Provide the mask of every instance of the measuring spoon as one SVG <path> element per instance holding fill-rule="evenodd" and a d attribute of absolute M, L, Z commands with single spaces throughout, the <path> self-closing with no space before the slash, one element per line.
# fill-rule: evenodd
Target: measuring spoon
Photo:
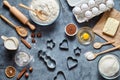
<path fill-rule="evenodd" d="M 94 43 L 93 47 L 96 49 L 98 49 L 105 45 L 110 44 L 116 42 L 113 40 L 111 41 L 110 41 L 102 43 L 98 42 Z"/>
<path fill-rule="evenodd" d="M 20 2 L 19 6 L 28 10 L 33 11 L 40 20 L 46 21 L 48 19 L 47 15 L 48 17 L 48 14 L 41 10 L 39 10 L 35 9 L 35 10 L 30 8 L 27 6 L 21 3 Z"/>
<path fill-rule="evenodd" d="M 14 24 L 5 17 L 6 16 L 0 15 L 1 18 L 9 24 L 14 28 L 15 28 L 16 32 L 22 37 L 26 37 L 28 34 L 28 32 L 24 27 L 18 26 Z"/>

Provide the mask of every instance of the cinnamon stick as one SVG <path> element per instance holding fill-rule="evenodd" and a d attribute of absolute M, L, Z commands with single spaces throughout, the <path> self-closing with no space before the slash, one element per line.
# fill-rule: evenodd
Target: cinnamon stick
<path fill-rule="evenodd" d="M 21 42 L 28 48 L 31 49 L 31 46 L 25 39 L 21 38 Z"/>
<path fill-rule="evenodd" d="M 23 68 L 21 72 L 18 74 L 17 79 L 18 80 L 22 79 L 21 78 L 27 70 L 27 68 Z"/>

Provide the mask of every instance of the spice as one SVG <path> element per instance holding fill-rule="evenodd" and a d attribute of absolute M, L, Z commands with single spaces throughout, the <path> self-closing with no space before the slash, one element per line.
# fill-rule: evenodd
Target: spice
<path fill-rule="evenodd" d="M 9 66 L 5 69 L 5 73 L 8 78 L 10 78 L 14 77 L 16 73 L 16 70 L 13 66 Z"/>
<path fill-rule="evenodd" d="M 66 27 L 66 32 L 65 30 L 66 34 L 70 35 L 74 35 L 76 33 L 77 29 L 77 27 L 73 24 L 68 24 Z"/>
<path fill-rule="evenodd" d="M 25 39 L 21 38 L 22 43 L 28 48 L 31 49 L 31 46 Z"/>
<path fill-rule="evenodd" d="M 38 34 L 37 32 L 37 37 L 40 38 L 42 36 L 40 32 Z"/>
<path fill-rule="evenodd" d="M 18 75 L 17 80 L 19 80 L 24 74 L 27 70 L 27 68 L 23 68 L 22 70 Z"/>

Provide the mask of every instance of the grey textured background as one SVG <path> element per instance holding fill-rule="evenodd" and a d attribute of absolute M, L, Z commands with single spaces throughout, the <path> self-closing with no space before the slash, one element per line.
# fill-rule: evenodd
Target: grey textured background
<path fill-rule="evenodd" d="M 87 22 L 80 24 L 76 21 L 72 13 L 71 12 L 72 8 L 67 4 L 66 0 L 60 0 L 62 4 L 61 7 L 61 12 L 59 17 L 54 24 L 50 25 L 51 26 L 42 27 L 33 23 L 36 27 L 37 28 L 36 33 L 39 32 L 43 33 L 42 34 L 42 38 L 36 38 L 36 42 L 37 41 L 35 44 L 31 43 L 30 30 L 28 28 L 29 33 L 28 37 L 25 39 L 32 44 L 32 49 L 28 49 L 20 42 L 19 48 L 18 51 L 24 51 L 30 54 L 34 57 L 34 60 L 26 67 L 32 66 L 34 69 L 33 73 L 31 73 L 29 78 L 27 79 L 30 80 L 54 80 L 54 78 L 56 75 L 58 71 L 63 71 L 67 80 L 105 80 L 105 79 L 101 77 L 98 71 L 97 67 L 98 61 L 100 57 L 99 57 L 93 61 L 90 61 L 90 62 L 85 59 L 84 54 L 87 51 L 99 52 L 101 51 L 109 48 L 113 46 L 105 46 L 100 49 L 101 50 L 96 50 L 91 46 L 93 45 L 85 46 L 81 45 L 78 41 L 76 37 L 72 37 L 72 38 L 66 36 L 64 32 L 64 27 L 69 23 L 75 23 L 78 27 L 79 28 L 86 26 L 93 27 L 99 19 L 100 19 L 101 15 L 97 17 L 94 18 L 88 22 Z M 7 51 L 6 50 L 3 46 L 3 40 L 0 39 L 0 65 L 3 64 L 5 65 L 1 66 L 0 67 L 0 80 L 15 80 L 18 73 L 22 68 L 22 67 L 17 66 L 14 62 L 14 54 L 16 53 L 11 53 Z M 41 50 L 47 50 L 47 54 L 51 57 L 56 61 L 56 69 L 52 71 L 47 68 L 43 61 L 38 58 L 38 51 Z M 10 36 L 14 36 L 18 38 L 20 41 L 20 37 L 16 34 L 15 30 L 2 20 L 0 18 L 0 36 L 3 35 L 10 37 Z M 16 24 L 19 25 L 26 26 L 24 25 L 23 25 L 12 15 L 9 12 L 7 8 L 3 6 L 2 0 L 0 0 L 0 14 L 2 14 Z M 29 5 L 29 2 L 32 0 L 7 0 L 11 3 L 10 4 L 15 6 L 21 11 L 30 19 L 29 14 L 28 16 L 28 11 L 19 7 L 18 4 L 22 2 L 23 3 L 27 5 Z M 11 65 L 15 67 L 17 71 L 17 72 L 16 76 L 15 77 L 10 79 L 5 77 L 4 68 L 10 65 Z M 68 57 L 71 56 L 77 59 L 78 61 L 78 66 L 75 68 L 71 70 L 68 69 L 67 64 L 67 57 Z M 69 51 L 61 51 L 59 48 L 59 43 L 65 38 L 68 40 L 69 44 Z M 46 47 L 46 43 L 47 39 L 53 39 L 53 40 L 56 44 L 54 49 L 52 50 L 47 49 Z M 80 57 L 76 57 L 73 52 L 74 48 L 78 47 L 77 46 L 81 48 L 82 50 Z M 115 8 L 120 11 L 120 0 L 115 0 Z M 104 42 L 104 40 L 96 35 L 95 37 L 95 41 Z M 119 51 L 115 51 L 110 53 L 115 54 L 119 56 L 120 58 L 120 53 Z M 27 80 L 23 76 L 21 80 Z M 120 80 L 120 78 L 115 79 L 118 80 Z"/>

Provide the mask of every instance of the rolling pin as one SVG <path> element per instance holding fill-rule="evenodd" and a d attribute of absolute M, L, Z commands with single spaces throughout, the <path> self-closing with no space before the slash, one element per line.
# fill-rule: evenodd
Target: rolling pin
<path fill-rule="evenodd" d="M 3 3 L 4 5 L 8 7 L 11 13 L 23 23 L 23 24 L 28 25 L 31 30 L 35 30 L 35 26 L 31 24 L 26 16 L 15 7 L 10 5 L 8 1 L 4 0 Z"/>

